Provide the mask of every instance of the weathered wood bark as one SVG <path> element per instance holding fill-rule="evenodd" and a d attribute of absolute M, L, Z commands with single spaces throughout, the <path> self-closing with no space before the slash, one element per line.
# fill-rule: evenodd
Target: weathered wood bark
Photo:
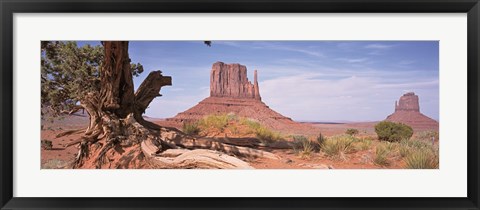
<path fill-rule="evenodd" d="M 128 41 L 106 41 L 102 43 L 104 47 L 104 60 L 102 68 L 100 72 L 100 81 L 101 87 L 100 94 L 102 109 L 113 111 L 118 116 L 123 118 L 133 111 L 134 99 L 134 89 L 132 75 L 130 67 L 130 59 L 128 53 Z"/>
<path fill-rule="evenodd" d="M 161 127 L 143 119 L 142 114 L 155 97 L 162 96 L 158 93 L 163 86 L 171 85 L 171 77 L 163 76 L 160 71 L 152 71 L 134 94 L 134 88 L 128 53 L 128 42 L 103 41 L 105 59 L 100 72 L 100 78 L 101 88 L 99 92 L 91 92 L 84 97 L 81 104 L 88 113 L 90 118 L 90 123 L 85 132 L 84 136 L 68 145 L 79 145 L 79 150 L 73 168 L 143 168 L 147 167 L 156 168 L 251 168 L 247 163 L 237 158 L 213 150 L 191 150 L 180 147 L 166 137 L 171 133 L 180 131 Z"/>
<path fill-rule="evenodd" d="M 147 127 L 153 129 L 159 129 L 159 126 L 153 123 L 144 120 L 143 115 L 151 102 L 152 102 L 154 98 L 161 96 L 160 91 L 163 86 L 168 86 L 172 85 L 171 77 L 167 76 L 163 76 L 160 71 L 152 71 L 142 83 L 139 87 L 135 94 L 135 103 L 134 110 L 135 118 L 138 122 Z"/>

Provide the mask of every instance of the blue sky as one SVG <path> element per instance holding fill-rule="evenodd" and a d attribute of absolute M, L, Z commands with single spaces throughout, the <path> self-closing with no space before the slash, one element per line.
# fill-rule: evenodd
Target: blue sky
<path fill-rule="evenodd" d="M 209 74 L 213 63 L 217 61 L 228 63 L 239 63 L 246 66 L 249 79 L 253 81 L 253 70 L 257 69 L 261 96 L 263 101 L 273 109 L 284 115 L 300 121 L 374 121 L 383 120 L 394 111 L 394 104 L 404 92 L 414 91 L 420 98 L 420 111 L 433 119 L 439 119 L 439 43 L 435 41 L 213 41 L 211 48 L 205 45 L 200 41 L 131 41 L 129 45 L 129 54 L 133 62 L 139 62 L 143 64 L 145 72 L 139 77 L 133 79 L 137 88 L 151 70 L 160 70 L 166 75 L 172 76 L 173 86 L 162 87 L 162 96 L 154 100 L 146 111 L 146 115 L 159 118 L 171 117 L 195 105 L 203 99 L 209 96 Z M 79 42 L 80 45 L 89 44 L 95 45 L 101 42 Z"/>

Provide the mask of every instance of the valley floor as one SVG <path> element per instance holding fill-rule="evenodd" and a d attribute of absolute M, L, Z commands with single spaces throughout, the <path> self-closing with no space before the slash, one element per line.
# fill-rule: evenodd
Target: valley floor
<path fill-rule="evenodd" d="M 390 145 L 394 148 L 386 158 L 387 164 L 377 164 L 375 159 L 377 155 L 376 148 L 381 143 L 383 147 L 385 143 L 376 140 L 376 135 L 374 129 L 375 122 L 365 122 L 363 123 L 326 124 L 316 123 L 306 123 L 311 125 L 313 129 L 320 131 L 323 135 L 327 137 L 344 134 L 347 129 L 351 128 L 359 131 L 356 138 L 370 141 L 368 148 L 359 149 L 355 149 L 351 152 L 334 156 L 329 156 L 322 152 L 312 152 L 308 154 L 300 154 L 292 149 L 277 149 L 267 148 L 266 150 L 278 156 L 280 159 L 257 158 L 239 157 L 255 168 L 260 169 L 379 169 L 383 168 L 394 169 L 406 168 L 405 159 L 399 151 L 398 146 Z M 43 169 L 58 168 L 64 166 L 75 157 L 77 150 L 75 146 L 64 149 L 65 145 L 79 138 L 81 133 L 74 134 L 56 138 L 57 134 L 73 129 L 81 129 L 86 127 L 88 122 L 88 117 L 80 115 L 69 117 L 70 118 L 52 122 L 42 121 L 42 125 L 41 140 L 48 140 L 52 142 L 52 149 L 46 150 L 41 148 L 41 165 Z M 155 123 L 163 126 L 176 127 L 181 129 L 181 125 L 172 122 L 160 120 L 156 120 Z M 435 142 L 436 147 L 438 148 L 438 142 Z"/>

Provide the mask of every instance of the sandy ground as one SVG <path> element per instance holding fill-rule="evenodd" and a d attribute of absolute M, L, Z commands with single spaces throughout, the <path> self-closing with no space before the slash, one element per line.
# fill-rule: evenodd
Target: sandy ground
<path fill-rule="evenodd" d="M 278 149 L 269 151 L 279 156 L 280 160 L 275 160 L 263 158 L 242 158 L 251 164 L 254 168 L 263 169 L 326 169 L 330 168 L 337 169 L 364 169 L 385 168 L 372 163 L 375 156 L 375 147 L 373 146 L 368 150 L 364 151 L 360 151 L 335 158 L 328 157 L 321 153 L 314 153 L 307 157 L 302 157 L 295 153 L 290 149 Z M 82 134 L 77 134 L 56 138 L 56 135 L 67 130 L 86 128 L 88 121 L 88 117 L 84 115 L 76 115 L 64 119 L 51 122 L 46 120 L 41 121 L 43 127 L 40 138 L 52 141 L 53 145 L 53 150 L 46 150 L 42 149 L 41 156 L 42 168 L 54 168 L 65 164 L 69 161 L 73 160 L 77 151 L 75 146 L 64 149 L 64 145 L 79 138 Z M 328 136 L 345 133 L 345 129 L 354 128 L 360 131 L 359 136 L 375 136 L 374 128 L 375 122 L 366 122 L 364 123 L 328 124 L 314 123 L 308 123 L 319 129 L 323 135 Z M 391 163 L 387 168 L 403 168 L 403 161 L 398 157 L 393 156 L 389 159 Z M 178 127 L 181 125 L 167 121 L 155 119 L 149 119 L 160 125 L 172 127 Z M 379 141 L 373 141 L 374 146 Z"/>

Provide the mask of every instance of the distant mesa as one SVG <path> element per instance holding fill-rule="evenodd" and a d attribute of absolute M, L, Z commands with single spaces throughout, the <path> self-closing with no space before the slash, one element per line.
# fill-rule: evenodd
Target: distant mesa
<path fill-rule="evenodd" d="M 226 64 L 222 62 L 217 62 L 212 65 L 210 76 L 210 97 L 205 98 L 196 105 L 185 111 L 178 114 L 174 117 L 167 120 L 171 121 L 184 122 L 195 121 L 201 119 L 205 116 L 215 114 L 226 114 L 233 113 L 238 116 L 253 119 L 273 129 L 287 131 L 285 130 L 311 129 L 311 127 L 295 122 L 290 118 L 284 116 L 268 107 L 261 99 L 258 81 L 257 70 L 254 71 L 254 79 L 253 84 L 247 79 L 247 70 L 246 66 L 239 64 Z"/>
<path fill-rule="evenodd" d="M 439 124 L 438 122 L 420 113 L 419 98 L 415 93 L 409 92 L 400 97 L 399 102 L 395 101 L 395 112 L 387 117 L 386 121 L 398 122 L 406 124 L 410 126 L 416 130 L 438 130 Z"/>

